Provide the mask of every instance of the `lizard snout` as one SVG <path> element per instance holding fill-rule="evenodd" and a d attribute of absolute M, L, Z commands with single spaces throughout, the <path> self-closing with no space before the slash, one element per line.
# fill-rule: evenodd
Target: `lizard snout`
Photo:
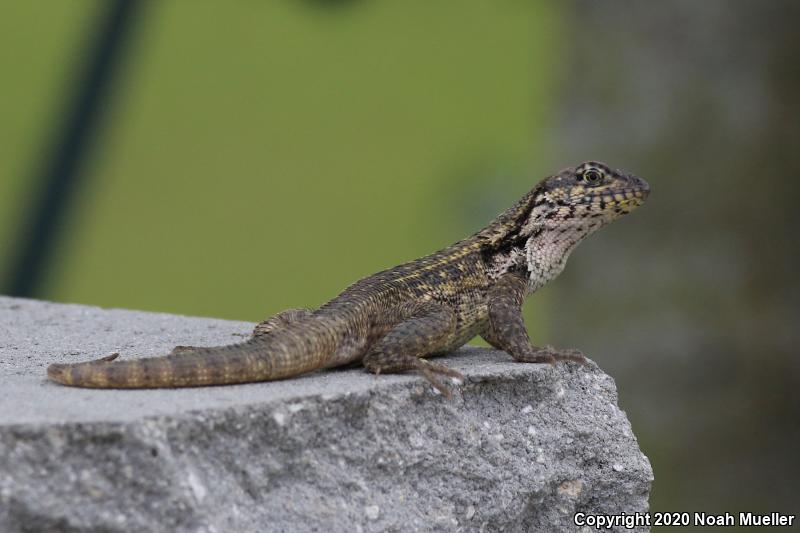
<path fill-rule="evenodd" d="M 649 195 L 650 191 L 650 186 L 648 182 L 643 179 L 636 176 L 630 176 L 635 190 L 641 193 L 642 200 L 646 199 Z"/>

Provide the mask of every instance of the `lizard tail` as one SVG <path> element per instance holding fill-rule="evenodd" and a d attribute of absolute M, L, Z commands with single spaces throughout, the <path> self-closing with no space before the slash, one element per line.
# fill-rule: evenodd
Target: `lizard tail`
<path fill-rule="evenodd" d="M 221 347 L 179 348 L 165 356 L 119 361 L 115 361 L 117 354 L 91 361 L 72 364 L 51 364 L 47 370 L 48 378 L 63 385 L 91 388 L 159 388 L 188 387 L 242 383 L 280 379 L 308 372 L 322 367 L 330 351 L 300 335 L 282 335 L 278 338 L 252 338 L 242 343 Z"/>

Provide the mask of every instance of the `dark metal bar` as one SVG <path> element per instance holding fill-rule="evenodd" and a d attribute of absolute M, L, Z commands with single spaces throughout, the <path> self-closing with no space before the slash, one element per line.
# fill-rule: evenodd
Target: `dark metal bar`
<path fill-rule="evenodd" d="M 39 296 L 43 279 L 47 272 L 60 231 L 85 176 L 82 167 L 89 152 L 111 92 L 114 75 L 119 72 L 124 59 L 124 50 L 137 17 L 140 0 L 110 0 L 100 4 L 105 6 L 96 26 L 96 37 L 89 45 L 83 71 L 64 109 L 64 119 L 55 136 L 54 143 L 46 152 L 43 165 L 34 176 L 39 188 L 17 236 L 17 249 L 12 252 L 8 274 L 2 286 L 5 294 L 28 297 Z"/>

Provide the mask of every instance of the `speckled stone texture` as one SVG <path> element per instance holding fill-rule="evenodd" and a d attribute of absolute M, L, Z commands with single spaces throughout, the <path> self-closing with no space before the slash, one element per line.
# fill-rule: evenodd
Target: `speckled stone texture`
<path fill-rule="evenodd" d="M 161 354 L 178 344 L 216 344 L 236 342 L 248 334 L 253 324 L 31 301 L 0 297 L 0 531 L 208 531 L 581 531 L 572 522 L 574 513 L 630 513 L 647 511 L 652 471 L 618 405 L 614 381 L 596 366 L 515 364 L 505 353 L 480 348 L 466 348 L 442 360 L 467 375 L 467 381 L 449 402 L 414 375 L 376 377 L 358 369 L 321 372 L 288 381 L 197 389 L 128 391 L 71 389 L 45 381 L 45 367 L 52 361 L 80 361 L 119 351 L 125 357 Z"/>

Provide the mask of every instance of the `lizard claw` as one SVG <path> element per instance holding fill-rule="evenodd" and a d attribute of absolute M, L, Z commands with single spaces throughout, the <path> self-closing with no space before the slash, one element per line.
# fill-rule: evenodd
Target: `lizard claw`
<path fill-rule="evenodd" d="M 529 351 L 523 354 L 514 356 L 518 361 L 525 362 L 555 364 L 559 361 L 570 361 L 586 365 L 588 364 L 587 359 L 580 350 L 570 348 L 568 349 L 558 350 L 551 345 L 546 345 L 542 347 L 537 347 L 531 346 Z"/>
<path fill-rule="evenodd" d="M 589 365 L 588 360 L 580 350 L 572 348 L 568 348 L 566 349 L 554 351 L 553 355 L 556 360 L 567 361 L 575 362 L 584 365 Z"/>
<path fill-rule="evenodd" d="M 419 363 L 415 365 L 420 374 L 433 386 L 435 390 L 442 394 L 447 399 L 452 398 L 452 393 L 450 389 L 443 384 L 439 376 L 445 376 L 450 378 L 456 386 L 463 383 L 465 378 L 461 373 L 444 365 L 437 363 L 433 363 L 424 359 L 418 359 Z"/>
<path fill-rule="evenodd" d="M 190 346 L 178 345 L 173 348 L 169 354 L 171 356 L 182 354 L 190 353 L 196 351 L 197 347 Z"/>
<path fill-rule="evenodd" d="M 569 361 L 579 363 L 584 365 L 588 365 L 588 361 L 584 355 L 580 350 L 574 348 L 556 349 L 551 345 L 547 345 L 543 348 L 553 359 L 553 364 L 558 361 Z"/>

